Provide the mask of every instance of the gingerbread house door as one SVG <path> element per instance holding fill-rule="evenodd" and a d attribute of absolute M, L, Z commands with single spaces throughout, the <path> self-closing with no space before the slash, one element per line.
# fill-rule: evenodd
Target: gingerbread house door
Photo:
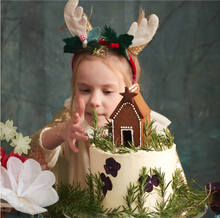
<path fill-rule="evenodd" d="M 127 147 L 130 147 L 129 143 L 130 144 L 134 144 L 134 135 L 132 127 L 121 127 L 121 144 L 122 144 Z"/>

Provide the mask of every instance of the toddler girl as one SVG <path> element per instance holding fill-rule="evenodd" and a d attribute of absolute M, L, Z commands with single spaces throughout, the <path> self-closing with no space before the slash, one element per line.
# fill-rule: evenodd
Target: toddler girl
<path fill-rule="evenodd" d="M 30 156 L 38 160 L 43 167 L 53 168 L 57 162 L 59 156 L 66 158 L 68 165 L 68 183 L 80 182 L 82 187 L 86 187 L 85 177 L 89 171 L 89 149 L 90 145 L 88 137 L 91 132 L 91 122 L 92 118 L 91 114 L 92 108 L 98 110 L 98 127 L 106 125 L 106 118 L 108 119 L 122 98 L 120 93 L 124 92 L 125 87 L 130 87 L 133 85 L 139 88 L 137 83 L 140 76 L 140 66 L 136 55 L 143 49 L 142 43 L 145 45 L 150 41 L 155 33 L 158 26 L 158 18 L 153 14 L 148 22 L 144 17 L 144 13 L 141 13 L 139 20 L 139 25 L 135 22 L 131 27 L 128 34 L 117 36 L 114 30 L 105 26 L 103 33 L 102 31 L 103 39 L 97 38 L 97 33 L 99 36 L 99 28 L 92 29 L 83 12 L 81 7 L 77 7 L 78 1 L 70 0 L 67 4 L 65 10 L 65 20 L 67 26 L 74 37 L 65 39 L 66 45 L 64 48 L 64 52 L 74 53 L 72 64 L 73 73 L 71 82 L 72 88 L 72 97 L 66 100 L 63 108 L 46 127 L 33 135 L 31 145 L 32 148 Z M 165 122 L 157 122 L 158 126 L 167 127 L 169 123 L 165 118 Z M 145 36 L 144 43 L 140 40 Z M 141 46 L 137 47 L 138 42 Z M 57 183 L 60 178 L 57 177 Z"/>

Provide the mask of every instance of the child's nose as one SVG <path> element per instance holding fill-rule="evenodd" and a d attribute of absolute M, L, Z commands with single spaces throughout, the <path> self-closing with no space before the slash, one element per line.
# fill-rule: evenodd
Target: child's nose
<path fill-rule="evenodd" d="M 92 107 L 92 108 L 96 108 L 101 106 L 101 100 L 98 96 L 98 94 L 94 94 L 91 96 L 90 103 Z"/>

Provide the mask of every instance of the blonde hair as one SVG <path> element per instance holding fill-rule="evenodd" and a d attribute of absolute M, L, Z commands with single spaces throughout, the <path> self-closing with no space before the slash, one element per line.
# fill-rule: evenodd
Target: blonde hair
<path fill-rule="evenodd" d="M 71 107 L 71 111 L 72 111 L 75 94 L 74 85 L 75 85 L 77 69 L 80 63 L 84 60 L 95 60 L 99 58 L 102 62 L 107 65 L 115 75 L 119 82 L 120 78 L 118 74 L 116 73 L 120 72 L 123 78 L 124 82 L 127 87 L 130 87 L 133 83 L 133 70 L 129 62 L 126 58 L 126 57 L 113 50 L 108 48 L 108 46 L 106 46 L 102 45 L 100 49 L 107 55 L 96 56 L 91 52 L 85 49 L 80 51 L 75 55 L 74 59 L 74 63 L 72 63 L 72 77 L 71 84 L 72 92 Z M 133 59 L 134 64 L 136 68 L 136 82 L 138 83 L 141 73 L 141 68 L 137 56 L 133 54 L 127 48 L 127 52 L 129 56 Z M 141 18 L 145 17 L 145 13 L 143 9 L 141 8 L 140 7 L 139 14 L 138 23 L 139 25 Z M 118 61 L 113 61 L 113 58 L 117 58 Z M 120 63 L 122 64 L 117 64 Z"/>
<path fill-rule="evenodd" d="M 117 73 L 120 72 L 124 82 L 127 87 L 130 87 L 133 83 L 133 70 L 129 62 L 126 58 L 126 57 L 113 50 L 108 48 L 108 46 L 101 46 L 102 51 L 107 53 L 106 54 L 100 57 L 95 55 L 91 52 L 87 50 L 83 50 L 77 53 L 74 59 L 72 71 L 72 78 L 71 83 L 72 93 L 71 108 L 73 105 L 75 95 L 75 91 L 74 89 L 76 81 L 76 76 L 78 67 L 83 60 L 96 60 L 98 59 L 102 61 L 115 75 L 119 82 L 121 77 Z M 137 75 L 136 80 L 138 82 L 141 73 L 141 69 L 139 63 L 138 58 L 130 52 L 128 50 L 128 54 L 130 55 L 133 60 L 136 67 L 136 71 Z"/>

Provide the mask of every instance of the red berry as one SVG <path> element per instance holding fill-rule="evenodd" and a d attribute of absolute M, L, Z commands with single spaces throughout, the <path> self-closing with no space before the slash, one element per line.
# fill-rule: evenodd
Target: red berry
<path fill-rule="evenodd" d="M 115 43 L 115 48 L 118 49 L 119 47 L 119 43 Z"/>
<path fill-rule="evenodd" d="M 110 46 L 112 49 L 116 46 L 115 45 L 114 43 L 111 43 Z"/>

